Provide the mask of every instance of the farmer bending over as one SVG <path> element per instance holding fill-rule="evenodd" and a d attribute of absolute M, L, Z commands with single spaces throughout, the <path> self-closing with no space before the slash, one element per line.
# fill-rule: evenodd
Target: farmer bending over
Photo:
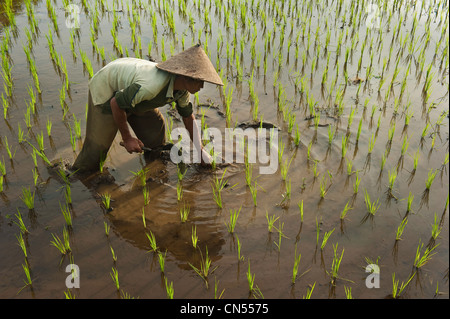
<path fill-rule="evenodd" d="M 200 45 L 196 45 L 172 57 L 164 62 L 157 64 L 150 61 L 134 58 L 120 58 L 112 61 L 95 74 L 89 82 L 88 109 L 86 136 L 82 149 L 71 168 L 81 173 L 97 171 L 102 157 L 105 158 L 118 130 L 121 134 L 123 145 L 129 153 L 142 152 L 142 147 L 154 148 L 165 144 L 165 124 L 164 119 L 158 108 L 172 102 L 176 102 L 176 109 L 183 119 L 184 124 L 190 135 L 192 141 L 196 147 L 201 146 L 200 134 L 194 130 L 195 119 L 189 97 L 203 88 L 204 81 L 223 86 L 223 82 Z M 210 158 L 206 151 L 201 148 L 202 165 L 207 163 Z M 131 135 L 128 122 L 136 136 Z"/>

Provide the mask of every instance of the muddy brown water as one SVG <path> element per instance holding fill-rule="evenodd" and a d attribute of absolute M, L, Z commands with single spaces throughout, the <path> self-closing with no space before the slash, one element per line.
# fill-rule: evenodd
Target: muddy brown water
<path fill-rule="evenodd" d="M 263 31 L 261 18 L 249 12 L 258 31 L 256 47 L 261 54 L 260 67 L 254 73 L 254 89 L 259 98 L 259 117 L 280 127 L 279 136 L 285 146 L 283 160 L 292 160 L 288 173 L 292 191 L 290 199 L 284 202 L 285 186 L 279 167 L 275 174 L 260 175 L 258 162 L 252 166 L 253 183 L 258 182 L 257 207 L 245 182 L 245 166 L 241 163 L 220 167 L 214 172 L 189 163 L 183 181 L 183 201 L 177 199 L 177 165 L 163 158 L 147 159 L 142 155 L 126 153 L 116 137 L 105 165 L 109 180 L 97 175 L 71 181 L 73 226 L 70 232 L 71 259 L 50 245 L 53 233 L 61 237 L 65 222 L 59 207 L 65 202 L 62 179 L 38 157 L 38 184 L 34 187 L 30 144 L 18 142 L 18 124 L 26 131 L 24 114 L 29 96 L 26 88 L 34 86 L 22 45 L 28 42 L 24 28 L 30 28 L 24 3 L 15 1 L 17 30 L 10 33 L 10 55 L 14 87 L 6 118 L 0 124 L 0 154 L 6 170 L 0 195 L 0 297 L 5 298 L 64 298 L 67 265 L 73 262 L 80 268 L 80 288 L 70 289 L 77 298 L 119 298 L 125 292 L 135 298 L 166 298 L 164 279 L 173 282 L 175 298 L 213 298 L 215 281 L 224 298 L 249 298 L 247 272 L 249 263 L 257 285 L 265 298 L 302 298 L 315 283 L 312 298 L 345 298 L 345 287 L 350 288 L 353 298 L 381 299 L 392 294 L 392 276 L 405 283 L 413 272 L 414 277 L 402 295 L 406 298 L 448 298 L 448 163 L 443 164 L 448 151 L 448 56 L 443 55 L 443 48 L 448 46 L 448 30 L 435 59 L 434 49 L 445 23 L 439 24 L 440 12 L 448 13 L 448 2 L 431 2 L 438 13 L 431 18 L 431 41 L 426 51 L 424 72 L 417 81 L 417 64 L 413 63 L 398 113 L 394 109 L 407 63 L 407 49 L 399 56 L 401 69 L 393 88 L 394 92 L 385 103 L 385 91 L 392 77 L 401 42 L 397 38 L 391 43 L 394 26 L 398 24 L 398 9 L 394 13 L 388 29 L 387 16 L 383 15 L 383 48 L 378 47 L 378 28 L 370 33 L 362 63 L 364 75 L 370 60 L 369 42 L 374 39 L 373 77 L 359 85 L 349 82 L 345 87 L 342 116 L 336 117 L 326 91 L 322 97 L 321 78 L 327 61 L 322 46 L 314 73 L 310 69 L 318 49 L 314 42 L 315 29 L 327 19 L 330 29 L 328 88 L 336 72 L 336 45 L 340 32 L 349 32 L 339 56 L 340 71 L 336 88 L 345 83 L 342 72 L 346 47 L 352 46 L 352 31 L 358 32 L 359 39 L 348 63 L 349 78 L 355 76 L 362 42 L 366 35 L 364 7 L 353 8 L 362 11 L 361 23 L 355 31 L 349 22 L 342 23 L 343 12 L 349 17 L 351 5 L 344 1 L 344 10 L 336 17 L 336 1 L 311 5 L 297 1 L 298 16 L 291 36 L 290 16 L 286 16 L 285 39 L 279 51 L 281 23 L 273 25 L 273 20 L 282 21 L 274 7 L 267 3 L 267 28 Z M 40 28 L 32 49 L 43 94 L 37 95 L 37 111 L 26 139 L 37 147 L 36 135 L 44 131 L 45 154 L 51 161 L 73 161 L 80 149 L 84 135 L 88 75 L 83 69 L 79 48 L 86 52 L 96 72 L 104 64 L 92 50 L 90 35 L 93 8 L 98 5 L 99 31 L 96 44 L 105 47 L 107 62 L 117 56 L 110 32 L 113 19 L 112 1 L 104 11 L 97 2 L 87 0 L 92 10 L 81 11 L 80 37 L 76 44 L 77 59 L 73 59 L 69 43 L 71 29 L 66 27 L 62 1 L 51 2 L 57 15 L 59 37 L 55 31 L 44 1 L 35 1 L 34 12 Z M 227 61 L 226 42 L 233 48 L 234 16 L 241 17 L 238 11 L 230 13 L 230 29 L 223 28 L 225 17 L 211 1 L 210 17 L 214 17 L 211 33 L 206 33 L 213 63 L 217 62 L 216 43 L 220 28 L 224 43 L 220 53 L 220 65 L 233 92 L 231 126 L 252 119 L 252 100 L 249 94 L 249 82 L 252 65 L 250 46 L 253 26 L 238 26 L 237 37 L 247 40 L 241 64 L 244 69 L 243 79 L 238 79 L 235 62 Z M 204 8 L 188 5 L 196 24 L 194 33 L 174 2 L 175 27 L 179 38 L 174 43 L 160 10 L 153 9 L 158 21 L 158 43 L 152 42 L 152 57 L 161 60 L 161 37 L 165 38 L 165 54 L 170 57 L 170 46 L 175 53 L 181 50 L 180 34 L 185 34 L 186 47 L 197 41 L 199 29 L 204 25 Z M 225 132 L 223 89 L 207 84 L 199 95 L 200 104 L 215 106 L 194 108 L 199 122 L 203 111 L 207 125 Z M 51 29 L 56 51 L 66 61 L 70 82 L 70 94 L 65 94 L 70 113 L 64 122 L 58 95 L 63 83 L 50 58 L 46 36 Z M 429 244 L 435 213 L 442 226 L 431 261 L 418 270 L 413 267 L 418 243 Z M 296 147 L 281 112 L 277 111 L 279 84 L 285 89 L 286 107 L 295 114 L 300 134 L 300 145 Z M 30 232 L 25 237 L 32 284 L 23 289 L 25 257 L 16 240 L 20 230 L 14 222 L 19 209 Z M 128 9 L 116 1 L 119 40 L 132 56 Z M 302 56 L 307 40 L 298 38 L 299 56 L 295 59 L 296 35 L 301 32 L 302 16 L 312 15 L 310 31 L 312 37 L 305 66 L 301 74 Z M 307 90 L 314 98 L 321 116 L 317 130 L 309 116 L 306 98 L 294 84 L 304 75 Z M 134 9 L 141 19 L 140 35 L 144 54 L 153 38 L 150 14 L 141 9 Z M 228 183 L 223 192 L 223 209 L 219 208 L 213 200 L 212 185 L 214 176 L 221 177 L 225 170 Z M 380 288 L 366 288 L 366 264 L 377 259 L 380 270 Z M 189 265 L 198 267 L 207 250 L 212 262 L 207 286 Z M 426 69 L 431 62 L 433 75 L 431 97 L 424 108 L 421 94 Z M 329 283 L 334 244 L 343 257 L 335 287 Z M 150 231 L 155 235 L 157 246 L 166 254 L 165 273 L 161 273 L 157 254 L 152 252 L 146 235 Z M 396 231 L 406 213 L 408 193 L 415 197 L 401 241 L 395 241 Z M 70 142 L 69 124 L 73 129 L 74 116 L 81 121 L 82 136 L 73 152 Z M 132 173 L 145 168 L 150 201 L 145 206 L 141 183 Z M 23 186 L 35 191 L 35 207 L 30 212 L 21 200 Z M 393 44 L 394 48 L 381 92 L 377 93 L 383 61 Z M 415 37 L 422 40 L 428 15 L 417 5 L 418 25 Z M 375 216 L 367 216 L 364 189 L 373 201 L 379 199 L 380 207 Z M 234 234 L 227 232 L 230 210 L 241 209 Z M 268 232 L 266 214 L 279 217 L 274 227 L 284 230 L 279 249 L 279 231 Z M 394 186 L 395 198 L 388 196 L 389 171 L 398 166 L 398 173 Z M 270 30 L 272 35 L 265 75 L 263 70 L 264 40 Z M 361 180 L 358 193 L 354 195 L 355 173 L 347 175 L 347 164 L 350 159 Z M 102 205 L 100 194 L 111 193 L 113 211 L 107 212 Z M 404 128 L 404 110 L 409 100 L 414 114 L 408 127 Z M 297 279 L 291 284 L 296 248 L 301 255 Z M 412 15 L 408 15 L 401 27 L 400 36 L 404 40 L 412 23 Z M 438 170 L 429 192 L 424 192 L 429 169 Z M 184 202 L 190 206 L 188 221 L 181 223 L 179 211 Z M 349 134 L 347 157 L 342 161 L 341 139 Z M 112 266 L 119 272 L 120 293 L 111 279 Z M 197 229 L 199 249 L 192 248 L 191 235 L 193 225 Z M 161 108 L 167 119 L 172 118 L 175 127 L 183 125 L 170 115 L 168 106 Z M 368 144 L 373 133 L 377 136 L 372 154 L 368 156 Z M 320 249 L 324 233 L 334 230 L 325 248 Z M 1 37 L 5 37 L 9 20 L 2 15 Z M 326 195 L 321 199 L 320 188 L 323 178 L 328 178 Z M 409 140 L 408 152 L 401 157 L 401 148 L 405 135 Z M 339 215 L 348 202 L 352 208 L 342 222 Z M 53 122 L 51 138 L 45 134 L 47 117 Z M 394 138 L 388 149 L 388 131 L 396 123 Z M 416 171 L 412 173 L 414 153 L 418 150 L 420 156 Z M 332 144 L 328 145 L 328 127 L 336 131 Z M 431 129 L 423 140 L 420 135 L 427 122 Z M 359 142 L 355 144 L 359 121 L 363 119 Z M 10 161 L 6 148 L 6 139 L 15 156 Z M 380 170 L 381 159 L 389 148 L 384 170 Z M 237 238 L 241 244 L 242 261 L 238 261 Z M 298 205 L 301 200 L 305 206 L 302 222 Z M 347 128 L 352 108 L 355 112 L 351 127 Z M 317 245 L 316 221 L 321 226 Z M 319 34 L 323 46 L 327 31 Z M 109 236 L 105 235 L 105 223 L 110 226 Z M 146 229 L 142 220 L 142 208 L 145 212 Z M 287 38 L 293 42 L 288 54 Z M 366 110 L 363 106 L 366 98 L 370 99 Z M 441 127 L 435 124 L 443 114 Z M 111 246 L 118 260 L 112 259 Z M 241 54 L 239 41 L 235 52 Z M 317 177 L 313 174 L 317 160 Z M 371 119 L 372 106 L 377 107 Z"/>

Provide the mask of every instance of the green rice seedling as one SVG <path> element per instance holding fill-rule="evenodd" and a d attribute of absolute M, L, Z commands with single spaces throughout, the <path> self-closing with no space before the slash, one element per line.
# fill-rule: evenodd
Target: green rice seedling
<path fill-rule="evenodd" d="M 356 139 L 356 144 L 358 144 L 361 132 L 363 120 L 363 118 L 361 118 L 361 121 L 360 119 L 357 132 Z"/>
<path fill-rule="evenodd" d="M 226 169 L 225 169 L 220 179 L 216 176 L 215 175 L 214 184 L 212 184 L 213 196 L 214 200 L 218 206 L 220 208 L 224 207 L 223 206 L 221 193 L 223 189 L 227 184 L 228 180 L 224 180 L 225 172 L 226 174 Z"/>
<path fill-rule="evenodd" d="M 165 276 L 165 284 L 167 297 L 168 299 L 172 299 L 174 298 L 174 294 L 173 281 L 169 283 L 168 282 L 167 278 Z"/>
<path fill-rule="evenodd" d="M 71 190 L 70 183 L 68 184 L 66 184 L 64 188 L 64 193 L 66 204 L 71 205 L 72 205 Z"/>
<path fill-rule="evenodd" d="M 355 172 L 352 170 L 353 166 L 353 162 L 351 160 L 347 160 L 347 175 L 350 176 Z"/>
<path fill-rule="evenodd" d="M 29 188 L 22 187 L 22 197 L 20 197 L 29 210 L 33 210 L 34 208 L 35 191 L 31 192 Z"/>
<path fill-rule="evenodd" d="M 25 258 L 27 258 L 27 251 L 24 239 L 23 240 L 22 232 L 17 236 L 16 234 L 17 241 L 18 239 L 18 244 L 21 248 L 24 254 Z"/>
<path fill-rule="evenodd" d="M 426 183 L 426 190 L 429 191 L 434 180 L 438 170 L 436 169 L 433 173 L 433 169 L 430 169 L 428 173 L 428 175 Z"/>
<path fill-rule="evenodd" d="M 110 211 L 111 209 L 111 195 L 108 193 L 103 193 L 105 194 L 101 194 L 101 200 L 104 207 L 107 211 Z"/>
<path fill-rule="evenodd" d="M 67 291 L 64 291 L 64 293 L 65 299 L 69 300 L 70 299 L 76 299 L 74 294 L 69 290 L 71 289 L 67 289 Z"/>
<path fill-rule="evenodd" d="M 331 125 L 329 125 L 328 128 L 328 143 L 330 147 L 331 145 L 336 131 L 334 130 L 333 129 Z"/>
<path fill-rule="evenodd" d="M 24 288 L 28 286 L 32 286 L 32 282 L 31 275 L 28 263 L 29 262 L 25 261 L 25 265 L 23 264 L 22 263 L 22 267 L 24 271 L 26 278 L 26 280 L 24 280 L 25 286 L 20 289 L 18 293 L 24 289 Z"/>
<path fill-rule="evenodd" d="M 346 294 L 346 299 L 353 299 L 351 292 L 351 287 L 348 287 L 344 286 L 345 296 Z"/>
<path fill-rule="evenodd" d="M 241 210 L 242 206 L 238 209 L 240 210 L 232 209 L 230 209 L 230 212 L 229 223 L 225 223 L 230 234 L 234 233 L 235 228 L 238 217 Z"/>
<path fill-rule="evenodd" d="M 442 230 L 442 226 L 443 227 L 438 218 L 437 214 L 435 213 L 434 217 L 434 221 L 432 225 L 432 239 L 435 240 L 436 240 Z"/>
<path fill-rule="evenodd" d="M 33 148 L 33 152 L 38 155 L 48 166 L 52 166 L 52 164 L 45 154 L 44 152 L 40 152 L 37 148 L 28 141 L 27 141 Z M 35 160 L 35 167 L 37 167 L 36 162 Z"/>
<path fill-rule="evenodd" d="M 411 281 L 415 275 L 415 271 L 409 278 L 407 282 L 405 284 L 403 281 L 399 288 L 399 280 L 395 280 L 395 273 L 393 273 L 392 277 L 393 285 L 392 296 L 394 299 L 398 299 L 401 295 L 404 290 Z"/>
<path fill-rule="evenodd" d="M 257 185 L 258 187 L 256 180 L 254 185 L 250 184 L 249 186 L 250 192 L 252 196 L 253 201 L 255 208 L 257 205 Z"/>
<path fill-rule="evenodd" d="M 190 212 L 190 208 L 188 204 L 184 203 L 182 207 L 180 207 L 180 214 L 181 222 L 184 223 L 186 222 Z"/>
<path fill-rule="evenodd" d="M 282 138 L 280 138 L 278 144 L 278 162 L 281 163 L 282 163 L 282 159 L 285 147 L 285 143 L 284 145 Z"/>
<path fill-rule="evenodd" d="M 324 249 L 329 238 L 334 231 L 335 230 L 334 227 L 331 231 L 327 232 L 325 232 L 321 246 L 321 250 L 323 251 L 323 249 Z"/>
<path fill-rule="evenodd" d="M 406 212 L 408 213 L 412 211 L 412 204 L 414 199 L 414 195 L 410 194 L 412 193 L 410 191 L 407 199 L 407 210 Z"/>
<path fill-rule="evenodd" d="M 396 241 L 402 240 L 401 239 L 401 237 L 403 233 L 405 227 L 408 221 L 408 219 L 407 218 L 403 218 L 401 222 L 397 229 L 396 234 Z"/>
<path fill-rule="evenodd" d="M 147 233 L 146 231 L 146 235 L 149 241 L 151 250 L 154 252 L 157 252 L 158 250 L 157 243 L 156 245 L 156 240 L 154 234 L 150 231 Z"/>
<path fill-rule="evenodd" d="M 311 299 L 311 296 L 315 286 L 316 282 L 315 281 L 313 285 L 309 285 L 308 289 L 307 287 L 307 292 L 306 296 L 303 297 L 303 299 Z"/>
<path fill-rule="evenodd" d="M 291 181 L 289 178 L 286 182 L 285 180 L 285 193 L 281 196 L 283 197 L 283 201 L 281 202 L 283 202 L 290 199 L 291 197 Z"/>
<path fill-rule="evenodd" d="M 288 122 L 288 133 L 290 134 L 292 131 L 295 123 L 296 115 L 293 113 L 289 113 Z M 316 128 L 317 130 L 317 125 Z"/>
<path fill-rule="evenodd" d="M 416 254 L 414 262 L 414 266 L 416 269 L 420 269 L 422 267 L 432 259 L 430 258 L 436 254 L 436 252 L 432 253 L 439 244 L 437 245 L 433 245 L 431 248 L 427 246 L 422 256 L 421 255 L 421 251 L 423 247 L 423 243 L 419 242 L 419 244 L 416 251 Z"/>
<path fill-rule="evenodd" d="M 328 179 L 324 177 L 323 175 L 322 180 L 320 184 L 320 197 L 323 199 L 328 191 L 329 188 L 327 188 L 327 181 Z"/>
<path fill-rule="evenodd" d="M 294 157 L 292 157 L 288 164 L 287 158 L 284 162 L 281 162 L 280 166 L 280 170 L 281 176 L 283 181 L 285 181 L 287 177 L 287 174 L 291 164 Z"/>
<path fill-rule="evenodd" d="M 297 277 L 299 264 L 301 259 L 301 255 L 300 252 L 297 256 L 297 245 L 295 245 L 294 258 L 294 263 L 292 276 L 291 281 L 292 286 L 295 283 Z"/>
<path fill-rule="evenodd" d="M 180 181 L 178 181 L 177 186 L 177 200 L 180 201 L 182 200 L 183 196 L 183 190 L 182 185 Z"/>
<path fill-rule="evenodd" d="M 409 142 L 407 138 L 407 136 L 405 136 L 405 137 L 402 144 L 401 152 L 401 156 L 404 156 L 405 155 L 407 150 L 409 146 Z"/>
<path fill-rule="evenodd" d="M 114 250 L 112 246 L 110 246 L 110 248 L 113 260 L 114 264 L 117 260 L 117 257 Z"/>
<path fill-rule="evenodd" d="M 24 223 L 23 219 L 20 212 L 18 208 L 17 209 L 17 214 L 15 214 L 15 216 L 17 220 L 17 222 L 15 221 L 13 221 L 19 228 L 22 234 L 28 234 L 29 232 L 25 224 Z M 2 178 L 1 176 L 0 179 Z"/>
<path fill-rule="evenodd" d="M 318 245 L 320 233 L 320 224 L 317 218 L 317 216 L 315 220 L 316 224 L 315 222 L 316 226 L 316 246 Z"/>
<path fill-rule="evenodd" d="M 5 176 L 6 174 L 6 167 L 4 161 L 4 157 L 3 160 L 0 160 L 0 176 Z"/>
<path fill-rule="evenodd" d="M 424 141 L 425 138 L 428 133 L 429 127 L 429 123 L 427 122 L 422 132 L 421 137 L 421 141 Z"/>
<path fill-rule="evenodd" d="M 361 181 L 359 177 L 359 173 L 360 172 L 356 171 L 356 175 L 355 182 L 353 185 L 353 188 L 354 194 L 357 194 L 359 189 L 359 186 Z"/>
<path fill-rule="evenodd" d="M 109 236 L 110 226 L 106 221 L 104 221 L 105 235 L 108 236 Z"/>
<path fill-rule="evenodd" d="M 311 150 L 313 143 L 313 141 L 312 141 L 308 144 L 307 153 L 307 159 L 310 160 L 311 160 Z"/>
<path fill-rule="evenodd" d="M 255 297 L 256 298 L 260 297 L 263 298 L 264 298 L 260 290 L 255 284 L 255 274 L 252 275 L 250 268 L 250 260 L 248 260 L 248 269 L 246 274 L 249 288 L 249 293 Z"/>
<path fill-rule="evenodd" d="M 144 200 L 144 206 L 147 206 L 148 205 L 150 200 L 149 196 L 149 192 L 147 187 L 145 185 L 142 189 Z"/>
<path fill-rule="evenodd" d="M 142 207 L 142 215 L 141 215 L 144 228 L 146 228 L 146 224 L 145 211 L 145 207 Z"/>
<path fill-rule="evenodd" d="M 158 252 L 158 259 L 160 267 L 161 273 L 164 273 L 165 271 L 165 260 L 167 252 L 166 250 L 164 254 L 164 256 L 159 250 Z"/>
<path fill-rule="evenodd" d="M 72 114 L 74 121 L 74 128 L 75 134 L 77 139 L 81 139 L 81 120 L 77 120 L 75 114 Z"/>
<path fill-rule="evenodd" d="M 110 273 L 110 275 L 114 284 L 116 287 L 117 291 L 121 290 L 120 289 L 120 285 L 119 282 L 118 272 L 116 268 L 112 267 L 112 273 Z"/>
<path fill-rule="evenodd" d="M 394 187 L 394 185 L 395 181 L 397 177 L 397 173 L 398 173 L 396 168 L 394 167 L 393 169 L 389 171 L 388 176 L 389 174 L 389 183 L 388 190 L 391 195 Z"/>
<path fill-rule="evenodd" d="M 3 185 L 4 181 L 4 175 L 0 175 L 0 192 L 1 194 L 4 190 L 4 183 Z"/>
<path fill-rule="evenodd" d="M 278 249 L 279 252 L 281 249 L 281 242 L 283 237 L 286 238 L 287 238 L 283 232 L 284 224 L 285 223 L 280 223 L 280 221 L 279 220 L 279 224 L 278 228 L 276 228 L 277 231 L 279 236 L 278 237 L 278 242 L 274 242 Z"/>
<path fill-rule="evenodd" d="M 82 50 L 80 48 L 80 55 L 85 69 L 88 73 L 89 74 L 89 78 L 92 78 L 94 74 L 92 64 L 86 53 Z"/>
<path fill-rule="evenodd" d="M 40 151 L 43 152 L 44 148 L 44 136 L 42 130 L 41 132 L 36 134 L 36 140 Z"/>
<path fill-rule="evenodd" d="M 224 288 L 220 294 L 218 294 L 218 286 L 219 282 L 218 282 L 215 277 L 214 297 L 214 299 L 221 299 L 225 290 Z"/>
<path fill-rule="evenodd" d="M 5 98 L 2 92 L 1 97 L 2 102 L 3 110 L 4 119 L 7 120 L 8 114 L 9 103 Z"/>
<path fill-rule="evenodd" d="M 63 215 L 64 219 L 66 223 L 66 225 L 69 229 L 72 228 L 72 218 L 70 210 L 66 205 L 62 206 L 60 202 L 60 209 Z"/>
<path fill-rule="evenodd" d="M 58 235 L 52 233 L 53 241 L 51 241 L 51 245 L 55 247 L 59 250 L 62 255 L 65 255 L 71 252 L 71 250 L 69 240 L 69 236 L 67 231 L 66 228 L 63 228 L 63 240 L 61 240 L 58 236 Z"/>
<path fill-rule="evenodd" d="M 318 162 L 320 162 L 316 160 L 315 162 L 314 160 L 313 169 L 313 173 L 314 179 L 318 177 L 319 173 L 317 169 L 318 165 Z"/>
<path fill-rule="evenodd" d="M 252 164 L 248 162 L 248 157 L 246 157 L 244 162 L 245 166 L 245 176 L 246 184 L 249 186 L 251 186 L 252 178 Z"/>
<path fill-rule="evenodd" d="M 371 154 L 374 148 L 374 146 L 376 141 L 376 137 L 373 133 L 372 135 L 369 142 L 368 147 L 368 154 Z"/>
<path fill-rule="evenodd" d="M 14 152 L 12 152 L 8 143 L 8 141 L 7 136 L 4 136 L 3 142 L 9 158 L 10 160 L 14 160 L 13 159 L 15 155 L 16 151 L 15 149 Z"/>
<path fill-rule="evenodd" d="M 268 231 L 271 232 L 272 232 L 273 226 L 275 222 L 275 221 L 279 219 L 279 215 L 277 218 L 275 215 L 270 216 L 269 218 L 268 213 L 266 210 L 266 218 L 268 225 Z"/>
<path fill-rule="evenodd" d="M 375 215 L 381 205 L 381 203 L 379 203 L 379 199 L 375 200 L 377 201 L 372 202 L 368 193 L 365 189 L 364 191 L 365 195 L 365 200 L 367 211 L 367 212 L 373 216 Z"/>
<path fill-rule="evenodd" d="M 21 128 L 20 123 L 18 123 L 18 140 L 19 144 L 21 144 L 26 141 L 24 137 L 24 132 Z"/>
<path fill-rule="evenodd" d="M 103 173 L 104 169 L 104 167 L 106 160 L 107 154 L 102 152 L 100 156 L 99 163 L 99 172 L 102 173 Z"/>
<path fill-rule="evenodd" d="M 27 110 L 28 111 L 24 112 L 24 120 L 26 124 L 26 126 L 29 130 L 32 126 L 31 117 L 31 110 L 28 106 L 27 108 Z"/>
<path fill-rule="evenodd" d="M 195 250 L 197 248 L 198 240 L 197 229 L 195 224 L 193 227 L 192 225 L 192 232 L 191 236 L 192 244 Z"/>
<path fill-rule="evenodd" d="M 187 172 L 187 170 L 183 170 L 185 171 L 183 172 L 181 167 L 179 166 L 181 165 L 177 165 L 177 173 L 178 181 L 182 181 L 182 180 Z"/>
<path fill-rule="evenodd" d="M 336 285 L 336 281 L 339 277 L 338 274 L 341 262 L 342 262 L 343 254 L 344 254 L 344 250 L 343 248 L 340 257 L 337 253 L 338 243 L 335 244 L 337 245 L 333 245 L 334 254 L 332 264 L 330 273 L 331 283 L 334 287 Z"/>
<path fill-rule="evenodd" d="M 208 280 L 208 275 L 214 271 L 216 267 L 212 269 L 211 268 L 211 262 L 212 262 L 208 254 L 208 250 L 206 246 L 205 248 L 206 252 L 205 257 L 204 259 L 202 254 L 200 249 L 200 253 L 201 257 L 200 269 L 196 267 L 190 263 L 189 264 L 194 271 L 205 281 L 207 287 L 208 287 L 208 283 L 207 278 Z"/>
<path fill-rule="evenodd" d="M 294 139 L 294 143 L 296 147 L 298 147 L 300 143 L 300 134 L 301 136 L 299 129 L 298 124 L 296 124 L 296 129 Z"/>
<path fill-rule="evenodd" d="M 238 261 L 244 261 L 244 256 L 241 255 L 241 251 L 242 245 L 237 235 L 236 237 L 237 245 L 238 257 Z"/>
<path fill-rule="evenodd" d="M 149 169 L 143 168 L 136 172 L 130 171 L 136 178 L 139 178 L 141 186 L 143 186 L 145 188 L 144 186 L 146 185 L 146 174 L 148 170 Z"/>
<path fill-rule="evenodd" d="M 349 210 L 352 209 L 349 205 L 349 202 L 347 202 L 345 206 L 340 215 L 340 219 L 343 220 L 346 216 Z"/>

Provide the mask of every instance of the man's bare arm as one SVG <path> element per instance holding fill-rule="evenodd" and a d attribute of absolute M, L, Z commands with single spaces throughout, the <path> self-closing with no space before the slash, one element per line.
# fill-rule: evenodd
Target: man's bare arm
<path fill-rule="evenodd" d="M 201 156 L 201 163 L 204 164 L 211 164 L 211 159 L 209 155 L 203 148 L 202 146 L 200 133 L 198 129 L 197 130 L 197 126 L 194 114 L 189 115 L 191 116 L 186 117 L 182 117 L 185 128 L 187 129 L 190 135 L 192 141 L 194 145 L 197 150 L 200 150 L 198 154 Z"/>
<path fill-rule="evenodd" d="M 119 107 L 114 96 L 110 102 L 110 104 L 114 120 L 121 134 L 124 145 L 126 149 L 129 153 L 136 152 L 142 152 L 143 143 L 138 139 L 132 136 L 127 122 L 127 116 L 125 111 L 119 108 Z"/>

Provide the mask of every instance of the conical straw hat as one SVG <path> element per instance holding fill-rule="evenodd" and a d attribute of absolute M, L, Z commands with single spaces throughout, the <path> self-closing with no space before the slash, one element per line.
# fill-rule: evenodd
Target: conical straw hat
<path fill-rule="evenodd" d="M 174 74 L 181 75 L 204 81 L 223 86 L 223 83 L 220 77 L 217 73 L 209 58 L 199 44 L 198 44 L 178 54 L 173 56 L 165 61 L 157 64 L 156 67 L 160 69 Z"/>

